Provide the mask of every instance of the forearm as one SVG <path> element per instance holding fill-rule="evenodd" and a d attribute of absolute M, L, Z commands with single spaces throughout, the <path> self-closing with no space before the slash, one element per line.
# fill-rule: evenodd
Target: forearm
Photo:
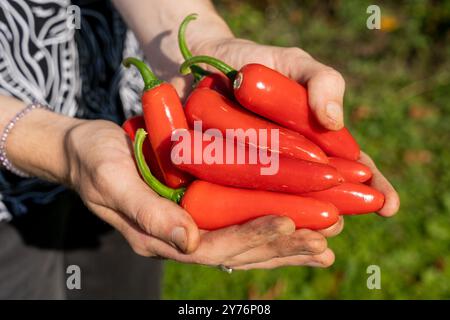
<path fill-rule="evenodd" d="M 62 183 L 67 183 L 69 173 L 68 162 L 66 158 L 65 145 L 65 140 L 68 132 L 78 124 L 80 120 L 75 119 L 57 114 L 46 110 L 39 109 L 35 109 L 18 121 L 7 138 L 6 149 L 9 160 L 18 168 L 28 173 L 46 180 Z M 0 95 L 0 132 L 2 132 L 11 119 L 27 105 L 16 99 Z"/>
<path fill-rule="evenodd" d="M 209 0 L 167 0 L 163 1 L 153 0 L 113 0 L 116 6 L 121 13 L 130 28 L 133 30 L 144 49 L 146 55 L 149 59 L 155 72 L 167 80 L 171 80 L 178 75 L 178 66 L 183 60 L 178 48 L 177 37 L 177 33 L 179 25 L 186 16 L 192 13 L 198 13 L 199 17 L 195 24 L 195 28 L 190 28 L 186 35 L 187 41 L 192 48 L 198 47 L 203 42 L 233 37 L 233 35 L 227 25 L 217 13 Z"/>

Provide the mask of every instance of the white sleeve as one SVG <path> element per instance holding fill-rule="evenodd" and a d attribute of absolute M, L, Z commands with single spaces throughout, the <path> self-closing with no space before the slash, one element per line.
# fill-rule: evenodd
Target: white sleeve
<path fill-rule="evenodd" d="M 1 200 L 2 200 L 2 194 L 0 194 L 0 222 L 5 221 L 10 221 L 12 218 L 11 214 L 9 212 L 4 204 Z"/>

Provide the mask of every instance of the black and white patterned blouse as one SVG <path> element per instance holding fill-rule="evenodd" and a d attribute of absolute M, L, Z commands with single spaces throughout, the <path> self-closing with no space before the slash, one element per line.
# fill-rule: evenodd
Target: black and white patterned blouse
<path fill-rule="evenodd" d="M 28 103 L 36 99 L 48 105 L 56 112 L 70 116 L 91 119 L 107 119 L 120 124 L 125 118 L 140 112 L 139 93 L 142 83 L 136 72 L 124 72 L 121 63 L 124 56 L 142 56 L 137 42 L 132 32 L 127 29 L 120 16 L 109 1 L 93 0 L 0 0 L 0 94 L 15 97 Z M 33 203 L 48 203 L 59 193 L 64 191 L 63 187 L 45 182 L 38 179 L 21 179 L 5 171 L 0 171 L 0 221 L 10 219 L 14 216 L 27 213 L 27 206 Z M 80 29 L 73 28 L 73 13 L 80 9 Z"/>

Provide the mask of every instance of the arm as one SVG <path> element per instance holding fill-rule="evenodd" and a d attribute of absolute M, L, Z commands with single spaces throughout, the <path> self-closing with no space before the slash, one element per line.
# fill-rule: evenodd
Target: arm
<path fill-rule="evenodd" d="M 67 138 L 67 134 L 69 130 L 79 124 L 79 120 L 63 116 L 41 109 L 36 109 L 18 122 L 7 139 L 7 147 L 8 157 L 13 164 L 20 169 L 31 174 L 53 182 L 69 183 L 68 170 L 68 159 L 63 147 Z M 20 111 L 25 108 L 26 104 L 16 99 L 0 95 L 0 132 L 2 132 L 7 123 Z"/>
<path fill-rule="evenodd" d="M 180 93 L 186 93 L 190 87 L 186 81 L 189 77 L 181 77 L 179 73 L 179 67 L 183 60 L 178 47 L 177 37 L 178 27 L 181 22 L 188 14 L 199 13 L 199 19 L 195 21 L 196 27 L 191 29 L 187 36 L 188 43 L 194 46 L 200 46 L 204 42 L 231 39 L 235 38 L 228 26 L 218 14 L 209 0 L 167 0 L 163 1 L 153 0 L 136 0 L 132 1 L 122 0 L 112 0 L 129 26 L 134 32 L 151 64 L 153 69 L 157 75 L 167 81 L 171 81 L 176 86 Z"/>

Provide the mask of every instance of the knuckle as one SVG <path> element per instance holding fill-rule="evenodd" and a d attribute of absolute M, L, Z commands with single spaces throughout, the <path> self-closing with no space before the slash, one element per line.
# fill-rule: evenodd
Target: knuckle
<path fill-rule="evenodd" d="M 158 233 L 163 234 L 167 232 L 175 226 L 175 225 L 182 226 L 188 229 L 191 221 L 189 214 L 182 210 L 176 204 L 165 199 L 158 198 L 154 201 L 148 202 L 140 207 L 140 214 L 142 217 L 143 221 L 148 229 Z"/>
<path fill-rule="evenodd" d="M 155 247 L 155 244 L 154 239 L 151 238 L 151 237 L 147 237 L 139 241 L 138 246 L 140 245 L 141 247 L 141 255 L 145 257 L 154 257 L 158 256 L 158 252 Z"/>
<path fill-rule="evenodd" d="M 325 251 L 327 248 L 327 240 L 323 237 L 316 237 L 318 238 L 313 238 L 308 240 L 306 243 L 306 250 L 312 253 L 317 254 L 325 252 Z"/>
<path fill-rule="evenodd" d="M 231 233 L 235 227 L 237 232 L 239 230 L 242 236 L 243 240 L 247 243 L 249 247 L 254 247 L 260 244 L 261 238 L 266 237 L 268 232 L 270 231 L 271 220 L 269 218 L 265 217 L 266 218 L 254 220 L 249 223 L 245 225 L 245 228 L 240 228 L 236 226 L 230 228 Z"/>
<path fill-rule="evenodd" d="M 292 255 L 309 253 L 310 254 L 319 254 L 324 252 L 327 248 L 327 241 L 324 237 L 320 237 L 316 235 L 312 235 L 308 234 L 312 231 L 306 230 L 301 230 L 293 236 L 285 236 L 278 240 L 271 243 L 272 250 L 276 253 L 278 257 Z M 300 231 L 309 231 L 306 234 Z"/>
<path fill-rule="evenodd" d="M 265 243 L 269 244 L 277 239 L 281 236 L 289 234 L 295 231 L 295 226 L 291 219 L 285 217 L 271 216 L 267 216 L 250 221 L 246 225 L 228 227 L 229 233 L 238 233 L 240 238 L 244 241 L 249 248 L 253 248 L 261 245 Z"/>
<path fill-rule="evenodd" d="M 257 231 L 252 234 L 249 235 L 246 240 L 247 246 L 249 248 L 254 248 L 260 245 L 261 245 L 261 240 L 264 236 L 264 233 L 260 232 L 261 231 Z"/>
<path fill-rule="evenodd" d="M 267 232 L 271 232 L 277 235 L 284 234 L 289 234 L 295 231 L 295 226 L 293 222 L 290 218 L 286 217 L 273 217 L 273 219 L 268 223 L 267 228 L 268 228 Z"/>
<path fill-rule="evenodd" d="M 291 237 L 286 236 L 278 241 L 274 241 L 270 243 L 270 246 L 274 254 L 273 258 L 279 258 L 285 256 L 290 255 L 298 251 L 299 251 L 299 247 L 298 243 L 299 241 Z"/>
<path fill-rule="evenodd" d="M 285 48 L 284 51 L 286 54 L 292 57 L 293 56 L 297 58 L 303 59 L 308 58 L 312 58 L 310 54 L 309 54 L 303 50 L 297 47 L 288 47 L 290 48 Z"/>
<path fill-rule="evenodd" d="M 305 62 L 313 59 L 311 55 L 301 49 L 297 47 L 291 47 L 287 48 L 279 48 L 273 52 L 272 63 L 273 67 L 277 70 L 283 70 L 286 63 L 286 61 L 295 61 L 298 63 L 307 63 Z"/>
<path fill-rule="evenodd" d="M 266 239 L 268 242 L 274 240 L 282 234 L 288 233 L 292 228 L 292 222 L 289 218 L 281 217 L 271 216 L 256 220 L 253 226 L 249 226 L 252 231 L 252 235 L 249 240 L 251 245 L 254 246 L 260 244 L 262 238 Z"/>
<path fill-rule="evenodd" d="M 130 244 L 131 248 L 135 254 L 136 254 L 143 257 L 150 257 L 154 256 L 151 249 L 146 245 L 142 245 L 140 244 L 138 245 L 134 244 Z"/>
<path fill-rule="evenodd" d="M 321 77 L 325 77 L 332 80 L 333 81 L 339 83 L 345 87 L 345 80 L 341 73 L 330 67 L 324 67 L 326 68 L 319 72 L 319 74 Z"/>
<path fill-rule="evenodd" d="M 135 224 L 143 230 L 149 233 L 150 235 L 153 228 L 153 219 L 154 215 L 151 210 L 142 206 L 138 206 L 136 209 L 135 216 Z"/>

